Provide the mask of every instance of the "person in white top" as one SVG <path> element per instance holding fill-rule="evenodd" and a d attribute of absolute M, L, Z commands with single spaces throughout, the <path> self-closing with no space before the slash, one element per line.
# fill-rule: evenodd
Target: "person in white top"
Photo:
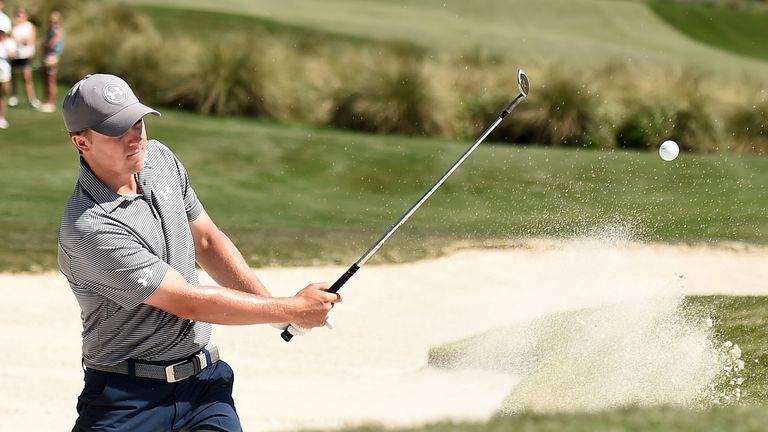
<path fill-rule="evenodd" d="M 10 18 L 5 14 L 3 10 L 5 5 L 4 0 L 0 0 L 0 27 L 5 28 L 6 26 L 11 29 L 12 25 Z"/>
<path fill-rule="evenodd" d="M 32 74 L 31 61 L 35 54 L 36 34 L 36 26 L 28 20 L 28 11 L 23 7 L 19 7 L 15 10 L 14 17 L 15 24 L 11 32 L 11 34 L 17 45 L 16 54 L 15 58 L 11 62 L 12 69 L 15 76 L 21 73 L 24 83 L 26 95 L 29 102 L 34 108 L 38 109 L 41 104 L 35 95 L 35 91 Z M 16 79 L 12 79 L 12 93 L 9 99 L 9 105 L 14 106 L 18 103 Z"/>
<path fill-rule="evenodd" d="M 15 55 L 15 43 L 9 34 L 11 30 L 11 26 L 10 19 L 4 21 L 2 11 L 2 0 L 0 0 L 0 129 L 4 129 L 8 128 L 8 122 L 5 117 L 7 106 L 6 95 L 11 79 L 11 71 L 10 58 Z"/>

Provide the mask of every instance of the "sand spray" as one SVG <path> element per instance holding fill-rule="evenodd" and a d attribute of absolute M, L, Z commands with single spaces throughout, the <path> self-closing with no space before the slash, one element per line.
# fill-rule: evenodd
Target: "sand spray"
<path fill-rule="evenodd" d="M 519 378 L 503 404 L 502 411 L 512 413 L 527 410 L 541 412 L 598 410 L 626 406 L 670 405 L 702 408 L 739 402 L 744 366 L 739 345 L 717 338 L 710 312 L 686 303 L 683 293 L 684 277 L 677 275 L 661 278 L 655 275 L 644 278 L 622 275 L 620 266 L 614 266 L 611 257 L 638 235 L 632 223 L 612 223 L 598 229 L 589 229 L 573 237 L 565 248 L 570 255 L 583 257 L 584 262 L 574 262 L 574 266 L 592 266 L 587 277 L 570 279 L 568 290 L 594 291 L 598 296 L 610 291 L 603 304 L 545 316 L 529 322 L 491 331 L 463 343 L 461 358 L 452 359 L 451 366 L 502 370 Z M 556 272 L 568 269 L 551 269 Z"/>

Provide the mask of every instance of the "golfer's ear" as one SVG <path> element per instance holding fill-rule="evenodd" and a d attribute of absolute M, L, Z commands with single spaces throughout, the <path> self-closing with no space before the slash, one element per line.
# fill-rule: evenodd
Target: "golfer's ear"
<path fill-rule="evenodd" d="M 82 134 L 72 134 L 70 137 L 73 144 L 78 151 L 82 153 L 90 147 L 90 141 Z"/>

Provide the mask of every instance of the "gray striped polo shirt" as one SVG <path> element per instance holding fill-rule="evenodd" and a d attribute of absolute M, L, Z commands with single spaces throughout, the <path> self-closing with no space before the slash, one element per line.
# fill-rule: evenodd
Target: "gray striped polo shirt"
<path fill-rule="evenodd" d="M 170 265 L 195 286 L 199 281 L 195 266 L 195 248 L 189 223 L 202 213 L 203 208 L 191 186 L 185 169 L 170 150 L 158 141 L 152 140 L 147 143 L 144 168 L 136 175 L 141 195 L 119 195 L 101 182 L 81 158 L 80 177 L 63 215 L 59 235 L 58 261 L 61 272 L 66 276 L 81 308 L 83 351 L 83 360 L 94 364 L 113 365 L 130 358 L 148 361 L 166 361 L 186 357 L 201 349 L 210 341 L 211 324 L 183 319 L 143 303 L 159 287 Z"/>

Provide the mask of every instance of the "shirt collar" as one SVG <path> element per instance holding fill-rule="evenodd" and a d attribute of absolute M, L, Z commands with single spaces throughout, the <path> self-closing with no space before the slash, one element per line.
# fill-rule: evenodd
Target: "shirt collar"
<path fill-rule="evenodd" d="M 94 174 L 84 159 L 80 156 L 80 176 L 78 181 L 81 186 L 91 197 L 105 212 L 110 213 L 125 201 L 133 201 L 141 195 L 124 196 L 117 193 L 108 187 L 100 180 Z M 139 174 L 137 181 L 138 183 L 142 177 L 147 180 L 151 179 L 152 166 L 145 160 L 145 166 Z M 148 181 L 139 185 L 140 188 L 149 189 Z"/>

